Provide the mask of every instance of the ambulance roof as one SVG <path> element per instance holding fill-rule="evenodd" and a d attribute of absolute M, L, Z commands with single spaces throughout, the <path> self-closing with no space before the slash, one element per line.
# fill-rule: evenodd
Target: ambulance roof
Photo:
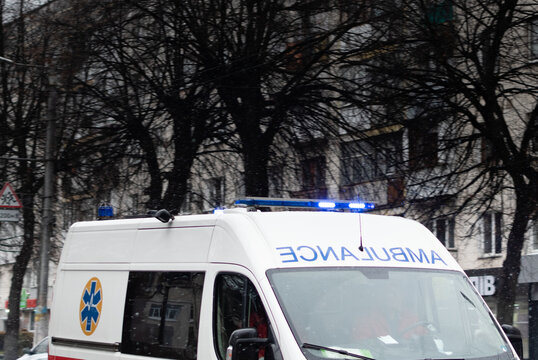
<path fill-rule="evenodd" d="M 92 235 L 91 242 L 100 242 L 100 251 L 93 259 L 100 257 L 98 262 L 114 262 L 116 256 L 122 262 L 141 261 L 149 256 L 148 252 L 153 251 L 161 262 L 185 261 L 239 264 L 248 268 L 259 275 L 271 268 L 352 266 L 403 267 L 462 270 L 445 248 L 425 227 L 414 221 L 403 218 L 368 214 L 331 212 L 323 211 L 248 212 L 244 209 L 236 209 L 217 215 L 200 215 L 178 216 L 171 222 L 164 224 L 153 218 L 76 223 L 70 230 L 71 234 L 100 232 L 104 235 L 99 239 Z M 76 262 L 83 257 L 90 263 L 89 247 L 79 240 L 65 260 L 69 262 Z M 160 246 L 155 237 L 133 240 L 141 237 L 133 234 L 142 230 L 157 230 L 160 236 L 169 232 L 172 239 L 166 240 L 167 248 L 156 249 Z M 173 229 L 204 229 L 205 240 L 196 238 L 195 232 L 191 237 L 172 238 Z M 185 244 L 190 252 L 184 253 L 180 244 Z M 136 241 L 152 243 L 145 246 L 137 245 Z M 90 237 L 84 234 L 85 241 L 89 241 Z M 181 261 L 181 251 L 185 254 Z"/>
<path fill-rule="evenodd" d="M 399 217 L 351 213 L 325 212 L 293 212 L 246 213 L 248 217 L 255 224 L 260 236 L 259 240 L 252 239 L 253 235 L 241 237 L 243 245 L 256 261 L 263 263 L 265 268 L 343 266 L 423 267 L 429 268 L 461 270 L 458 264 L 434 235 L 418 222 Z M 231 224 L 233 220 L 224 214 L 217 222 L 217 226 L 227 227 L 225 223 Z"/>

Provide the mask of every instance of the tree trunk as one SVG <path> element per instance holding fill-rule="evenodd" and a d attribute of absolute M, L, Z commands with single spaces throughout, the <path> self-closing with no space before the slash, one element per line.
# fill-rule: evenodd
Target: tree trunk
<path fill-rule="evenodd" d="M 183 161 L 177 158 L 176 163 L 182 163 L 179 165 L 175 165 L 173 170 L 171 171 L 166 192 L 162 201 L 163 207 L 171 211 L 175 210 L 179 211 L 185 200 L 188 189 L 188 180 L 190 177 L 190 172 L 192 164 L 192 158 L 188 157 L 190 160 L 189 162 L 187 158 Z"/>
<path fill-rule="evenodd" d="M 528 199 L 530 195 L 528 191 L 516 191 L 516 208 L 512 225 L 507 242 L 506 253 L 506 257 L 503 264 L 497 303 L 497 318 L 500 324 L 513 324 L 514 305 L 516 296 L 516 292 L 520 270 L 522 248 L 525 240 L 525 234 L 529 220 L 534 210 L 534 206 L 535 202 Z"/>
<path fill-rule="evenodd" d="M 161 170 L 159 166 L 159 162 L 157 158 L 157 152 L 149 134 L 148 130 L 136 123 L 136 131 L 131 134 L 139 143 L 144 152 L 145 157 L 145 161 L 148 167 L 148 171 L 150 179 L 149 186 L 145 189 L 145 193 L 150 196 L 146 204 L 148 210 L 159 210 L 162 206 L 162 199 L 161 199 L 163 188 L 163 182 Z"/>
<path fill-rule="evenodd" d="M 243 149 L 243 153 L 245 172 L 244 171 L 245 193 L 246 196 L 256 196 L 265 197 L 269 195 L 268 172 L 267 172 L 269 148 L 261 140 L 257 145 L 253 145 Z"/>
<path fill-rule="evenodd" d="M 28 264 L 31 258 L 34 244 L 34 228 L 35 224 L 33 191 L 23 191 L 24 194 L 23 199 L 23 227 L 24 235 L 22 248 L 13 266 L 12 280 L 10 288 L 9 301 L 9 312 L 6 325 L 6 332 L 4 340 L 4 360 L 13 360 L 19 358 L 18 347 L 18 342 L 20 327 L 20 296 L 22 289 L 24 278 Z"/>
<path fill-rule="evenodd" d="M 243 158 L 244 172 L 245 196 L 267 197 L 269 192 L 267 167 L 269 160 L 269 149 L 273 142 L 275 131 L 266 130 L 274 125 L 275 119 L 270 119 L 270 127 L 262 125 L 268 116 L 264 97 L 261 91 L 262 87 L 259 75 L 245 73 L 243 78 L 229 79 L 227 83 L 219 85 L 218 91 L 220 96 L 226 105 L 228 111 L 231 115 L 241 141 L 241 153 Z M 235 89 L 229 85 L 234 83 Z"/>
<path fill-rule="evenodd" d="M 167 188 L 162 200 L 163 207 L 171 211 L 175 210 L 179 211 L 184 203 L 188 190 L 188 181 L 190 178 L 192 166 L 197 153 L 198 147 L 205 135 L 202 135 L 205 129 L 202 125 L 200 129 L 200 123 L 197 119 L 198 114 L 193 113 L 194 104 L 186 102 L 181 102 L 174 98 L 165 98 L 163 101 L 167 107 L 168 111 L 172 116 L 173 122 L 173 142 L 174 146 L 173 165 L 172 169 L 167 177 Z"/>

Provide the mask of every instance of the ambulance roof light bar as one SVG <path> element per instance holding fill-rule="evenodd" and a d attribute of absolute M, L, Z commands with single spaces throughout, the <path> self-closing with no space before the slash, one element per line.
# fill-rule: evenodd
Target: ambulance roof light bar
<path fill-rule="evenodd" d="M 370 210 L 375 208 L 375 204 L 369 202 L 334 200 L 304 199 L 294 199 L 292 198 L 288 199 L 276 198 L 254 197 L 247 197 L 249 198 L 239 199 L 235 201 L 235 205 L 240 205 L 256 207 L 288 207 L 333 210 L 338 210 L 361 211 Z"/>

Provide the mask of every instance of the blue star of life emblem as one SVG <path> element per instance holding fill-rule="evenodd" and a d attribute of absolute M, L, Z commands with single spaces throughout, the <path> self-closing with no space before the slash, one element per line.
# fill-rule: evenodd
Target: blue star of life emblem
<path fill-rule="evenodd" d="M 81 299 L 80 310 L 80 322 L 83 332 L 87 335 L 91 335 L 95 330 L 97 326 L 101 312 L 102 304 L 102 290 L 100 282 L 97 278 L 91 278 L 85 286 Z"/>

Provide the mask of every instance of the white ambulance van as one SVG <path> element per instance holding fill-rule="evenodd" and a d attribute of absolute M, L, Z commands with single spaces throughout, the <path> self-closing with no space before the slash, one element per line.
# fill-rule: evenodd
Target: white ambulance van
<path fill-rule="evenodd" d="M 51 312 L 49 360 L 83 359 L 102 360 L 112 359 L 253 360 L 302 360 L 345 359 L 409 360 L 425 359 L 506 360 L 519 359 L 502 330 L 462 270 L 441 243 L 421 224 L 404 218 L 355 213 L 299 211 L 265 212 L 231 209 L 219 214 L 178 216 L 160 221 L 152 218 L 83 222 L 74 224 L 68 233 L 59 266 Z"/>

